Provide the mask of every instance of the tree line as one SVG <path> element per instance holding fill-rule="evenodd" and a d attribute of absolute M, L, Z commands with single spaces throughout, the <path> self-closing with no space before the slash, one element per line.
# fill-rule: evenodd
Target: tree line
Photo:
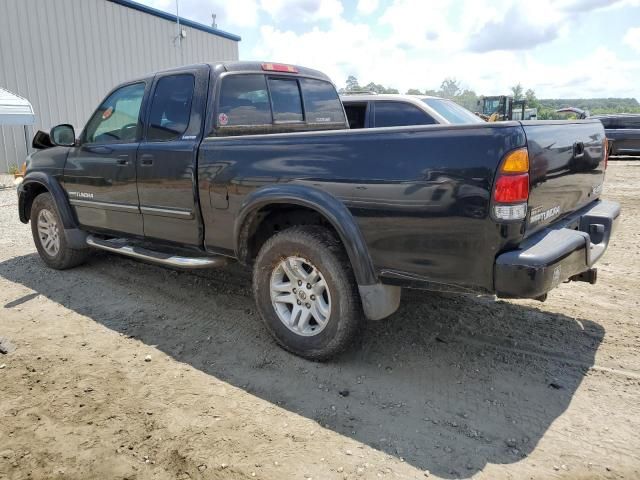
<path fill-rule="evenodd" d="M 510 88 L 509 95 L 513 96 L 515 100 L 526 100 L 526 108 L 538 108 L 538 119 L 556 119 L 567 118 L 567 114 L 558 114 L 555 110 L 566 107 L 577 107 L 588 111 L 592 114 L 615 113 L 640 113 L 640 103 L 634 98 L 595 98 L 573 99 L 538 99 L 533 88 L 526 89 L 519 83 Z M 447 77 L 443 80 L 439 89 L 428 89 L 410 88 L 405 93 L 411 95 L 424 95 L 435 96 L 450 99 L 471 111 L 478 111 L 478 101 L 483 97 L 474 91 L 463 87 L 462 82 L 454 78 Z M 345 86 L 339 90 L 340 93 L 359 92 L 389 93 L 396 94 L 400 93 L 397 89 L 372 82 L 361 86 L 355 76 L 349 76 L 346 81 Z"/>

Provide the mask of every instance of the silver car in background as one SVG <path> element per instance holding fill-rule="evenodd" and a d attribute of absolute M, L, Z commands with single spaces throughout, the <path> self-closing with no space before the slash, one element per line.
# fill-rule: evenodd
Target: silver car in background
<path fill-rule="evenodd" d="M 353 93 L 340 96 L 343 103 L 351 129 L 400 126 L 438 124 L 466 124 L 483 123 L 483 120 L 470 111 L 450 100 L 438 97 L 417 95 Z"/>

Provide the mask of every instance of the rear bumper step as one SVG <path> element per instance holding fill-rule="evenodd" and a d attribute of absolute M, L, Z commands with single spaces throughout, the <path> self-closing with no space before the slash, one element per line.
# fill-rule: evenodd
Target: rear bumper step
<path fill-rule="evenodd" d="M 153 263 L 175 268 L 194 269 L 215 268 L 224 266 L 230 263 L 230 259 L 222 256 L 200 257 L 193 257 L 179 256 L 151 250 L 142 247 L 129 244 L 123 239 L 101 239 L 89 234 L 86 240 L 87 245 L 91 247 L 119 254 Z"/>

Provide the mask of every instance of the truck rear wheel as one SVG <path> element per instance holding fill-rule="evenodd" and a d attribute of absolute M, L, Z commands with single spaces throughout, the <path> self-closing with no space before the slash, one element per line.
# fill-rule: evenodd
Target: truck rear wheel
<path fill-rule="evenodd" d="M 53 199 L 49 193 L 42 193 L 35 198 L 32 205 L 30 218 L 32 233 L 35 245 L 42 260 L 50 267 L 61 270 L 71 268 L 84 262 L 89 254 L 88 249 L 79 250 L 70 248 L 67 244 L 63 226 Z"/>
<path fill-rule="evenodd" d="M 253 275 L 254 292 L 258 309 L 270 333 L 281 346 L 292 353 L 311 360 L 325 360 L 342 351 L 352 343 L 361 325 L 363 316 L 359 294 L 349 260 L 340 243 L 327 228 L 315 226 L 299 226 L 289 228 L 271 237 L 264 245 L 258 254 Z"/>

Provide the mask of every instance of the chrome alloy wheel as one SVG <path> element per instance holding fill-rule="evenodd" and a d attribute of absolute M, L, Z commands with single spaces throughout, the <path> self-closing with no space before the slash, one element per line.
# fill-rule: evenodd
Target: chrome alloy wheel
<path fill-rule="evenodd" d="M 60 247 L 59 228 L 55 217 L 53 213 L 46 209 L 41 209 L 38 215 L 37 227 L 39 238 L 42 246 L 48 255 L 52 257 L 55 257 L 59 251 Z"/>
<path fill-rule="evenodd" d="M 291 331 L 302 336 L 313 336 L 319 334 L 327 325 L 331 312 L 331 296 L 324 278 L 318 269 L 308 260 L 300 257 L 291 256 L 281 260 L 274 269 L 271 276 L 270 285 L 272 304 L 281 322 Z"/>

